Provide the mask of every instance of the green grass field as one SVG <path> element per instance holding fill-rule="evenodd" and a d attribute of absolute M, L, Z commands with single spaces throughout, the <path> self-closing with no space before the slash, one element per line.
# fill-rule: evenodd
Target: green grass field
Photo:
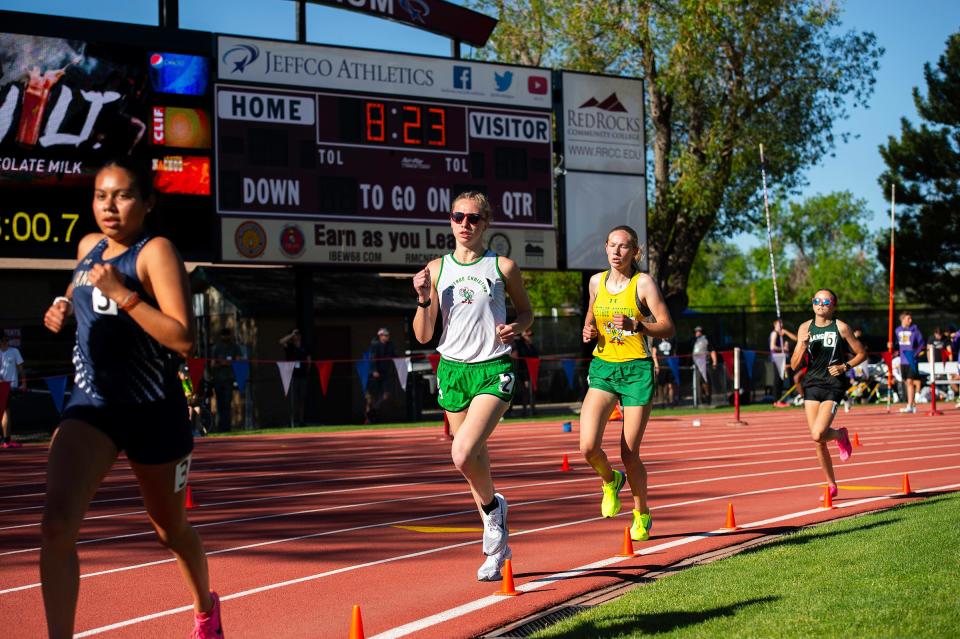
<path fill-rule="evenodd" d="M 772 543 L 711 564 L 702 565 L 633 589 L 624 597 L 589 610 L 531 636 L 538 638 L 618 638 L 655 636 L 659 638 L 776 637 L 959 637 L 960 627 L 960 493 L 940 495 L 887 510 L 805 529 Z"/>

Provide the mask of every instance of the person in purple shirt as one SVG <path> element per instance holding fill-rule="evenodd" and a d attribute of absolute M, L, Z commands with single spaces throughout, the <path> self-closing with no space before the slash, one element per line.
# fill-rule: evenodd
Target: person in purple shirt
<path fill-rule="evenodd" d="M 894 330 L 894 339 L 900 354 L 901 364 L 901 374 L 906 391 L 907 399 L 907 406 L 899 410 L 902 413 L 916 413 L 915 398 L 921 387 L 921 380 L 918 368 L 919 361 L 925 351 L 925 342 L 921 332 L 913 323 L 912 316 L 909 311 L 905 311 L 900 314 L 901 325 Z"/>

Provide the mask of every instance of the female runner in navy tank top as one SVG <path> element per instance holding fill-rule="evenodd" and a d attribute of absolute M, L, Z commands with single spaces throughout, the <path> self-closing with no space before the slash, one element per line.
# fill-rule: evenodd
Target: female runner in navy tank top
<path fill-rule="evenodd" d="M 856 338 L 847 324 L 834 318 L 838 300 L 836 295 L 828 289 L 819 289 L 812 299 L 814 318 L 803 323 L 797 331 L 797 343 L 792 355 L 790 365 L 793 370 L 800 370 L 805 355 L 809 357 L 804 384 L 804 409 L 812 439 L 817 444 L 817 456 L 828 482 L 828 488 L 832 497 L 837 495 L 837 486 L 831 458 L 827 448 L 827 442 L 833 440 L 837 442 L 841 461 L 846 461 L 853 451 L 846 428 L 831 428 L 835 414 L 849 384 L 846 372 L 866 359 L 865 349 Z"/>
<path fill-rule="evenodd" d="M 195 339 L 187 276 L 182 260 L 168 239 L 148 236 L 143 224 L 155 201 L 150 172 L 127 158 L 108 163 L 97 173 L 93 202 L 94 217 L 101 232 L 87 235 L 79 242 L 77 266 L 65 296 L 55 298 L 43 321 L 52 332 L 60 332 L 71 312 L 77 319 L 77 339 L 73 354 L 75 387 L 50 445 L 40 562 L 42 589 L 50 638 L 72 638 L 79 585 L 79 567 L 76 542 L 89 502 L 121 451 L 125 451 L 140 487 L 146 510 L 162 544 L 172 551 L 194 598 L 195 622 L 192 638 L 223 637 L 217 595 L 209 590 L 207 559 L 199 536 L 188 523 L 185 511 L 185 489 L 193 444 L 184 397 L 177 376 L 178 364 L 193 351 Z"/>

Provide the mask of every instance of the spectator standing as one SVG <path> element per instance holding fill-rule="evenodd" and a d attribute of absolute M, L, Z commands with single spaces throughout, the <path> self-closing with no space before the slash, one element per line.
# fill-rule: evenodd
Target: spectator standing
<path fill-rule="evenodd" d="M 212 359 L 210 367 L 217 407 L 217 431 L 226 432 L 232 429 L 232 403 L 235 378 L 232 366 L 232 360 L 244 358 L 243 350 L 234 340 L 232 331 L 228 328 L 224 328 L 220 331 L 218 340 L 212 347 Z"/>
<path fill-rule="evenodd" d="M 797 335 L 783 327 L 781 319 L 776 319 L 773 323 L 773 329 L 769 336 L 769 348 L 774 370 L 774 391 L 773 395 L 775 404 L 782 407 L 788 405 L 780 401 L 783 394 L 783 381 L 794 377 L 789 361 L 792 350 L 789 340 L 797 341 Z"/>
<path fill-rule="evenodd" d="M 290 405 L 291 409 L 290 426 L 305 426 L 304 409 L 308 371 L 311 359 L 309 352 L 302 346 L 302 336 L 299 329 L 294 328 L 291 332 L 280 339 L 279 343 L 284 349 L 284 360 L 295 362 L 289 392 Z"/>
<path fill-rule="evenodd" d="M 900 409 L 900 413 L 916 413 L 915 398 L 922 385 L 918 367 L 919 359 L 925 351 L 925 343 L 921 331 L 913 323 L 910 311 L 905 311 L 900 314 L 901 325 L 894 330 L 894 338 L 900 354 L 901 363 L 900 367 L 907 398 L 907 406 Z"/>
<path fill-rule="evenodd" d="M 692 351 L 695 372 L 694 377 L 699 383 L 703 403 L 707 404 L 711 404 L 711 393 L 710 376 L 706 366 L 706 361 L 709 354 L 710 367 L 714 369 L 717 365 L 717 355 L 710 345 L 709 341 L 704 332 L 702 327 L 696 326 L 694 329 L 694 335 Z"/>
<path fill-rule="evenodd" d="M 679 401 L 679 389 L 669 364 L 669 358 L 675 354 L 674 342 L 672 338 L 655 338 L 654 343 L 655 366 L 656 380 L 660 394 L 665 406 L 670 405 L 677 405 Z"/>
<path fill-rule="evenodd" d="M 940 326 L 936 326 L 932 334 L 929 338 L 929 344 L 933 351 L 934 362 L 943 362 L 948 361 L 951 348 L 950 339 L 944 332 Z"/>
<path fill-rule="evenodd" d="M 17 448 L 21 446 L 19 443 L 12 441 L 12 429 L 10 411 L 14 391 L 26 391 L 26 382 L 23 365 L 24 361 L 20 352 L 17 348 L 9 346 L 9 337 L 5 333 L 0 338 L 0 382 L 6 382 L 10 384 L 6 407 L 2 416 L 2 437 L 0 437 L 0 449 Z"/>
<path fill-rule="evenodd" d="M 519 402 L 522 407 L 522 416 L 535 415 L 535 399 L 528 366 L 526 361 L 518 361 L 516 366 L 518 383 L 518 391 L 515 395 L 514 401 Z M 527 328 L 514 341 L 511 356 L 519 360 L 539 357 L 539 352 L 533 342 L 534 334 L 532 328 Z"/>
<path fill-rule="evenodd" d="M 368 351 L 373 361 L 370 376 L 367 384 L 365 413 L 366 423 L 374 423 L 379 417 L 378 412 L 382 405 L 390 399 L 390 386 L 391 376 L 395 371 L 393 359 L 396 355 L 395 347 L 391 340 L 391 333 L 387 328 L 383 327 L 378 330 L 376 337 L 372 340 Z"/>

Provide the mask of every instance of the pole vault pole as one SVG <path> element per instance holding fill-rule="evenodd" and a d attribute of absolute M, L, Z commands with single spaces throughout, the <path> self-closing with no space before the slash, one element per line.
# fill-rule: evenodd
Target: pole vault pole
<path fill-rule="evenodd" d="M 888 372 L 887 379 L 888 383 L 887 402 L 887 412 L 891 412 L 892 400 L 893 368 L 892 362 L 893 356 L 894 301 L 894 258 L 895 252 L 894 248 L 895 228 L 895 184 L 891 184 L 891 211 L 890 242 L 889 270 L 890 274 L 889 284 L 888 321 Z"/>
<path fill-rule="evenodd" d="M 779 302 L 778 287 L 772 241 L 771 220 L 770 216 L 767 189 L 763 148 L 762 144 L 759 145 L 760 157 L 760 164 L 762 181 L 764 206 L 768 244 L 768 250 L 773 286 L 775 303 L 776 317 L 781 330 L 778 333 L 778 338 L 780 351 L 780 355 L 784 358 L 784 365 L 779 373 L 783 379 L 786 379 L 786 355 L 783 351 L 783 341 L 781 312 Z"/>

